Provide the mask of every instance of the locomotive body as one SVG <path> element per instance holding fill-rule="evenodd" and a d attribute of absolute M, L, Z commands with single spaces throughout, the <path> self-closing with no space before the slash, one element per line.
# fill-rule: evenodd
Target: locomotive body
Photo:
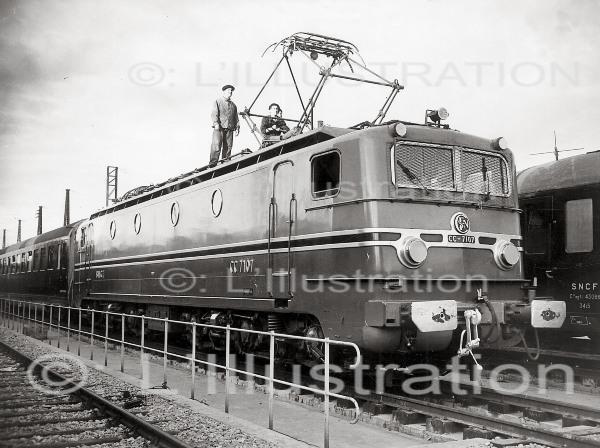
<path fill-rule="evenodd" d="M 525 264 L 527 275 L 537 278 L 539 295 L 566 301 L 568 314 L 561 336 L 587 336 L 597 340 L 600 323 L 600 251 L 598 244 L 600 237 L 600 214 L 596 213 L 600 205 L 600 151 L 563 159 L 527 169 L 519 173 L 518 180 L 520 199 L 524 211 L 522 226 L 525 242 Z"/>
<path fill-rule="evenodd" d="M 355 342 L 368 352 L 387 353 L 440 351 L 448 347 L 467 310 L 479 311 L 489 334 L 501 328 L 495 338 L 515 345 L 515 329 L 531 326 L 561 326 L 560 312 L 555 313 L 556 319 L 542 320 L 539 305 L 533 315 L 523 288 L 524 279 L 521 272 L 519 222 L 512 155 L 509 150 L 498 148 L 496 142 L 434 127 L 397 122 L 360 130 L 323 127 L 157 188 L 95 214 L 80 224 L 76 237 L 73 300 L 78 305 L 82 300 L 119 306 L 129 312 L 247 328 L 326 337 Z M 250 338 L 238 344 L 248 351 L 261 342 Z M 549 310 L 561 305 L 550 301 L 540 305 Z"/>

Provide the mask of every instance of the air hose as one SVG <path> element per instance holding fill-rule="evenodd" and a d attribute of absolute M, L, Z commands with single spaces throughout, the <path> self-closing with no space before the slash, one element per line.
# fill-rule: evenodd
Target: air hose
<path fill-rule="evenodd" d="M 536 361 L 539 359 L 540 355 L 540 344 L 538 332 L 537 328 L 533 327 L 534 331 L 535 338 L 536 344 L 536 351 L 535 355 L 531 355 L 531 353 L 524 336 L 525 336 L 525 332 L 519 331 L 524 347 L 528 356 L 530 360 Z"/>

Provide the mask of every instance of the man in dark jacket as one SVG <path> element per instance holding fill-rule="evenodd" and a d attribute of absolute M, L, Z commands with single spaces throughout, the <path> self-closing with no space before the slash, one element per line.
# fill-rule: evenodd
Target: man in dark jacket
<path fill-rule="evenodd" d="M 215 166 L 219 159 L 219 154 L 224 159 L 230 158 L 233 142 L 233 132 L 238 136 L 240 128 L 239 119 L 236 105 L 231 100 L 232 93 L 236 89 L 231 85 L 226 85 L 222 87 L 223 96 L 214 102 L 211 115 L 213 124 L 213 134 L 209 166 Z"/>
<path fill-rule="evenodd" d="M 264 136 L 277 137 L 281 136 L 285 134 L 289 131 L 289 128 L 281 117 L 281 109 L 277 103 L 272 103 L 269 107 L 269 117 L 263 117 L 261 123 L 261 132 Z"/>

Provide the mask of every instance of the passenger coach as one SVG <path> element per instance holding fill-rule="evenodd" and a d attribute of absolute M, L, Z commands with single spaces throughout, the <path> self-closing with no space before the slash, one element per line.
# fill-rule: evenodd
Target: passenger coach
<path fill-rule="evenodd" d="M 564 300 L 567 304 L 568 316 L 561 336 L 598 336 L 600 325 L 600 250 L 598 244 L 600 237 L 600 152 L 592 152 L 529 168 L 519 174 L 518 181 L 521 205 L 524 211 L 522 225 L 525 242 L 526 273 L 532 278 L 536 278 L 541 296 Z"/>

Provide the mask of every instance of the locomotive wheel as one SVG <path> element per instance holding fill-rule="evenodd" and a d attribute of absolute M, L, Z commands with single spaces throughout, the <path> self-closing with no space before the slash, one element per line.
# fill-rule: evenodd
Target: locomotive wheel
<path fill-rule="evenodd" d="M 310 358 L 319 361 L 324 361 L 325 355 L 325 350 L 324 343 L 311 341 L 305 341 L 304 347 L 306 352 Z M 305 334 L 306 337 L 319 338 L 323 338 L 323 332 L 321 328 L 318 324 L 313 324 L 306 329 Z"/>
<path fill-rule="evenodd" d="M 232 332 L 235 336 L 234 338 L 235 346 L 237 353 L 241 354 L 246 353 L 250 353 L 256 348 L 257 344 L 257 335 L 255 334 L 243 332 Z M 256 330 L 256 329 L 252 322 L 246 319 L 243 319 L 238 327 L 245 330 Z"/>

